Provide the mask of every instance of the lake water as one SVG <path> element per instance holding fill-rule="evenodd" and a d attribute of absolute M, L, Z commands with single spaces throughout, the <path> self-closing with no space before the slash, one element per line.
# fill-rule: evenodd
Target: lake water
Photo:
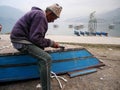
<path fill-rule="evenodd" d="M 60 22 L 58 23 L 49 23 L 48 31 L 47 34 L 52 35 L 68 35 L 73 36 L 74 34 L 74 29 L 73 28 L 69 28 L 69 25 L 73 25 L 74 26 L 83 24 L 81 25 L 84 25 L 84 28 L 79 31 L 88 31 L 88 23 L 72 23 L 64 22 Z M 96 31 L 100 32 L 104 32 L 108 33 L 108 36 L 116 37 L 120 37 L 120 23 L 114 24 L 114 28 L 113 29 L 109 29 L 109 25 L 111 24 L 107 23 L 98 23 L 97 26 L 97 30 Z M 8 29 L 7 27 L 4 31 L 3 29 L 1 33 L 10 33 L 12 29 L 13 26 L 12 26 Z M 54 25 L 58 25 L 59 26 L 55 28 Z"/>
<path fill-rule="evenodd" d="M 49 27 L 47 34 L 52 35 L 70 35 L 71 36 L 72 35 L 73 37 L 74 33 L 74 29 L 73 28 L 69 28 L 69 25 L 73 25 L 73 26 L 82 24 L 80 23 L 61 23 L 57 24 L 53 23 L 51 23 L 50 22 Z M 120 24 L 114 24 L 114 28 L 113 29 L 109 29 L 109 25 L 111 24 L 107 23 L 98 23 L 97 26 L 97 30 L 95 31 L 100 32 L 104 32 L 108 33 L 108 36 L 116 37 L 120 37 Z M 84 28 L 79 31 L 88 31 L 88 23 L 82 23 L 84 26 Z M 55 28 L 54 25 L 58 25 L 59 26 Z"/>

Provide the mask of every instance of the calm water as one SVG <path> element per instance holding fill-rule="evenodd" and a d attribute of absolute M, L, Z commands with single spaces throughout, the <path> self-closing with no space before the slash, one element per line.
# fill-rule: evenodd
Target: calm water
<path fill-rule="evenodd" d="M 52 23 L 50 25 L 49 23 L 49 28 L 47 34 L 52 35 L 70 35 L 71 36 L 72 35 L 73 37 L 74 33 L 74 29 L 73 28 L 69 28 L 69 25 L 74 25 L 72 26 L 79 25 L 81 24 L 79 23 L 62 23 L 58 24 Z M 97 26 L 97 31 L 100 32 L 107 32 L 108 34 L 108 36 L 116 37 L 120 37 L 120 24 L 114 24 L 114 28 L 113 29 L 109 29 L 109 23 L 98 23 Z M 82 28 L 81 31 L 88 31 L 88 23 L 82 23 L 84 26 L 83 30 Z M 53 25 L 57 25 L 59 26 L 55 28 Z"/>

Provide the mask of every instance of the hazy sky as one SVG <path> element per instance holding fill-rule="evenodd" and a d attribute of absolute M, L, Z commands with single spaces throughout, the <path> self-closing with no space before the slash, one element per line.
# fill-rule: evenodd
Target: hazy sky
<path fill-rule="evenodd" d="M 36 6 L 39 7 L 44 10 L 46 7 L 52 4 L 56 3 L 60 4 L 63 8 L 63 10 L 61 14 L 61 18 L 63 19 L 72 18 L 76 17 L 89 16 L 90 13 L 94 11 L 99 14 L 100 13 L 112 10 L 118 8 L 120 8 L 120 0 L 0 0 L 0 5 L 6 5 L 14 7 L 19 9 L 25 12 L 26 12 L 31 9 L 32 6 Z"/>

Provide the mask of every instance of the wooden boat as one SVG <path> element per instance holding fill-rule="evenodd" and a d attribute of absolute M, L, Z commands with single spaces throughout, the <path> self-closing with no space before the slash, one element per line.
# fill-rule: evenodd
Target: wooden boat
<path fill-rule="evenodd" d="M 93 68 L 105 65 L 95 57 L 87 50 L 84 48 L 68 48 L 64 50 L 59 49 L 55 50 L 46 50 L 46 52 L 47 52 L 51 55 L 52 59 L 52 63 L 51 70 L 57 74 L 63 74 L 71 72 L 78 70 L 84 70 L 89 68 Z M 24 54 L 17 52 L 13 52 L 15 53 L 5 53 L 0 54 L 0 82 L 4 82 L 13 81 L 23 80 L 39 78 L 39 73 L 37 64 L 37 60 L 31 56 L 29 55 Z"/>

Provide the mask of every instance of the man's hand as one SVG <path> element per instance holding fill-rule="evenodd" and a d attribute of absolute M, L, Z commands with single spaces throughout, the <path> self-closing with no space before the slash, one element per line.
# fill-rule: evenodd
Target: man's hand
<path fill-rule="evenodd" d="M 55 48 L 59 48 L 59 44 L 55 42 L 54 42 L 52 47 Z"/>

